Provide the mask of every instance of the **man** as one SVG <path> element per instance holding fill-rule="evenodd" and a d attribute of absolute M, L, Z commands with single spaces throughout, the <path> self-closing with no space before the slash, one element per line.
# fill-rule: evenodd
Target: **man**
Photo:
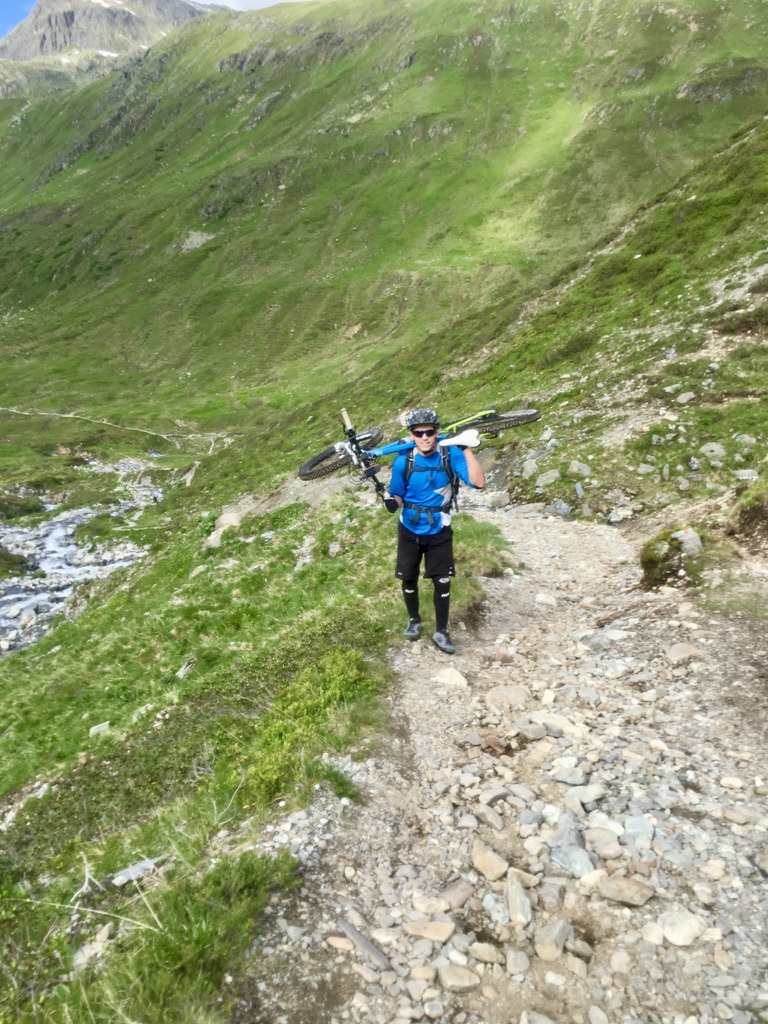
<path fill-rule="evenodd" d="M 390 513 L 400 511 L 396 576 L 400 579 L 409 621 L 403 635 L 414 641 L 419 639 L 422 629 L 419 607 L 418 580 L 421 559 L 425 558 L 425 577 L 433 580 L 436 627 L 432 638 L 437 647 L 446 654 L 456 653 L 449 632 L 450 578 L 455 575 L 450 511 L 460 479 L 470 487 L 481 488 L 485 487 L 485 476 L 471 449 L 457 446 L 438 447 L 439 419 L 435 410 L 419 408 L 408 415 L 407 426 L 415 447 L 412 453 L 401 453 L 394 461 L 386 506 Z"/>

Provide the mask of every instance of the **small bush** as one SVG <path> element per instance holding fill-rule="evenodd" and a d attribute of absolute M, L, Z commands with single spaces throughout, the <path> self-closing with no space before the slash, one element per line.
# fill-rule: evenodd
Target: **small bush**
<path fill-rule="evenodd" d="M 640 562 L 643 573 L 643 583 L 648 589 L 664 585 L 673 579 L 678 580 L 680 570 L 683 566 L 683 557 L 681 551 L 671 543 L 671 536 L 674 530 L 666 530 L 647 541 L 643 546 L 640 553 Z"/>
<path fill-rule="evenodd" d="M 13 554 L 0 545 L 0 578 L 15 576 L 21 575 L 29 570 L 30 566 L 26 558 L 20 555 Z"/>
<path fill-rule="evenodd" d="M 0 519 L 11 520 L 27 515 L 37 513 L 43 511 L 43 505 L 39 497 L 35 495 L 28 495 L 24 497 L 19 497 L 15 495 L 0 492 Z"/>
<path fill-rule="evenodd" d="M 764 304 L 750 311 L 738 311 L 716 323 L 715 328 L 722 333 L 730 334 L 741 333 L 748 331 L 761 331 L 768 327 L 768 305 Z"/>
<path fill-rule="evenodd" d="M 126 526 L 124 517 L 107 514 L 102 514 L 94 517 L 77 527 L 75 533 L 75 541 L 79 544 L 87 545 L 91 549 L 107 540 L 113 533 L 117 527 Z"/>
<path fill-rule="evenodd" d="M 563 361 L 570 361 L 576 363 L 581 362 L 583 355 L 591 350 L 599 339 L 595 331 L 582 331 L 576 333 L 560 346 L 552 349 L 543 356 L 539 363 L 539 368 L 544 369 Z"/>
<path fill-rule="evenodd" d="M 340 708 L 371 696 L 376 692 L 376 683 L 365 670 L 362 657 L 348 649 L 332 653 L 300 672 L 277 693 L 271 708 L 258 723 L 256 743 L 246 767 L 249 789 L 262 800 L 271 800 L 281 794 L 292 783 L 306 776 L 310 761 L 328 741 L 327 729 L 331 716 Z"/>
<path fill-rule="evenodd" d="M 743 493 L 732 510 L 725 530 L 729 535 L 738 537 L 749 543 L 761 543 L 768 539 L 768 481 L 761 479 Z"/>

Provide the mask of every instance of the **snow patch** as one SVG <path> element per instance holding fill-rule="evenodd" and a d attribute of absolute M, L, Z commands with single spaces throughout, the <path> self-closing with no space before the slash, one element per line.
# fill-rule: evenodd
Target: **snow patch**
<path fill-rule="evenodd" d="M 116 57 L 119 55 L 113 51 L 103 50 L 99 50 L 98 53 L 103 56 L 108 57 Z"/>

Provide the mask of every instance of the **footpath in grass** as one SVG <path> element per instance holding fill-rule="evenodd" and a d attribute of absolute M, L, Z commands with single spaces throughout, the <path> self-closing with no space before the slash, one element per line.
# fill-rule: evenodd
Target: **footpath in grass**
<path fill-rule="evenodd" d="M 380 697 L 389 680 L 382 656 L 401 623 L 400 595 L 393 576 L 394 522 L 365 492 L 347 491 L 314 508 L 300 502 L 248 519 L 224 534 L 219 549 L 204 546 L 213 521 L 200 507 L 170 541 L 154 528 L 166 520 L 162 504 L 148 507 L 135 527 L 156 538 L 146 561 L 90 587 L 90 602 L 80 618 L 60 624 L 34 647 L 4 659 L 0 719 L 4 726 L 0 758 L 5 826 L 0 852 L 3 978 L 2 1020 L 86 1020 L 118 1010 L 134 1020 L 219 1020 L 225 973 L 254 939 L 259 909 L 273 887 L 291 886 L 295 867 L 288 857 L 273 862 L 246 851 L 231 861 L 211 862 L 211 843 L 225 820 L 230 828 L 249 818 L 257 825 L 272 815 L 279 800 L 300 806 L 316 785 L 354 796 L 348 780 L 318 755 L 343 752 L 385 726 Z M 501 542 L 494 530 L 467 519 L 460 526 L 455 613 L 467 615 L 483 596 L 476 575 L 501 572 Z M 162 857 L 152 880 L 116 889 L 109 880 L 132 863 Z M 109 939 L 111 954 L 73 974 L 76 951 L 96 939 Z"/>

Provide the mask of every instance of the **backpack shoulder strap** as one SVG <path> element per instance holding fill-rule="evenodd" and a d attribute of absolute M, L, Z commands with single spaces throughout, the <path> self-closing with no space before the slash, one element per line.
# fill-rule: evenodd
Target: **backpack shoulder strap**
<path fill-rule="evenodd" d="M 411 448 L 406 453 L 405 482 L 406 488 L 415 467 L 415 448 Z"/>
<path fill-rule="evenodd" d="M 460 483 L 460 477 L 452 464 L 450 455 L 451 447 L 444 447 L 441 453 L 442 465 L 451 486 L 451 498 L 450 502 L 458 512 L 459 507 L 458 500 L 458 495 Z"/>
<path fill-rule="evenodd" d="M 458 475 L 452 464 L 450 456 L 450 447 L 446 447 L 442 449 L 441 454 L 442 466 L 451 483 L 458 482 Z"/>

